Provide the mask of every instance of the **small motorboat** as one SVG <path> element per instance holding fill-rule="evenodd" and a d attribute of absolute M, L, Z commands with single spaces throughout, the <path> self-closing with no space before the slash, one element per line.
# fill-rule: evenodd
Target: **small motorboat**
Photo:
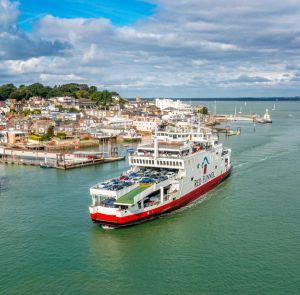
<path fill-rule="evenodd" d="M 272 123 L 272 121 L 271 117 L 268 112 L 268 109 L 266 109 L 266 112 L 263 117 L 258 117 L 254 119 L 255 122 L 263 124 Z"/>

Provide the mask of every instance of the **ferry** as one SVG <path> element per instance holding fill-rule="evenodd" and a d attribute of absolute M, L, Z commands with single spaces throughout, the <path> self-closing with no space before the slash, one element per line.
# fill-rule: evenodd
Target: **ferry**
<path fill-rule="evenodd" d="M 178 209 L 200 198 L 206 193 L 215 187 L 230 175 L 231 167 L 231 150 L 225 147 L 218 141 L 218 137 L 207 128 L 199 128 L 186 131 L 171 129 L 156 132 L 150 144 L 140 144 L 135 152 L 129 155 L 129 161 L 131 168 L 123 173 L 119 177 L 98 183 L 90 188 L 92 203 L 89 208 L 90 217 L 93 222 L 98 223 L 104 228 L 115 228 L 132 225 L 156 218 L 161 215 Z"/>

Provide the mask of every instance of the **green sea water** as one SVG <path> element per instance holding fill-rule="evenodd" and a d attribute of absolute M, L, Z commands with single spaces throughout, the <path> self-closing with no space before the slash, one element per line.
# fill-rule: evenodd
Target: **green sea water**
<path fill-rule="evenodd" d="M 234 167 L 231 177 L 205 196 L 203 200 L 162 218 L 129 228 L 105 231 L 90 221 L 88 211 L 90 202 L 89 187 L 100 180 L 119 175 L 128 165 L 126 161 L 66 171 L 16 166 L 0 166 L 0 294 L 189 294 L 300 294 L 300 102 L 276 102 L 276 111 L 271 111 L 273 125 L 256 125 L 255 134 L 251 123 L 235 123 L 243 129 L 241 137 L 221 138 L 224 144 L 232 148 L 232 160 Z M 274 102 L 249 102 L 246 107 L 242 102 L 217 102 L 217 112 L 231 113 L 242 106 L 244 111 L 264 113 L 265 108 L 272 108 Z"/>

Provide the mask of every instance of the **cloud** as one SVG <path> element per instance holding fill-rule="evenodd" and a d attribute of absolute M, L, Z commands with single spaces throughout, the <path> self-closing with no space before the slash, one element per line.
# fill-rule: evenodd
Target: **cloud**
<path fill-rule="evenodd" d="M 250 1 L 227 0 L 222 2 L 214 0 L 187 0 L 183 1 L 163 0 L 148 1 L 157 5 L 154 14 L 129 26 L 114 26 L 108 18 L 61 18 L 50 15 L 45 15 L 36 21 L 30 34 L 22 32 L 16 25 L 18 17 L 18 7 L 16 3 L 0 0 L 4 8 L 0 14 L 0 67 L 3 71 L 0 81 L 8 81 L 7 77 L 14 75 L 14 80 L 24 84 L 24 79 L 31 81 L 42 81 L 53 84 L 75 81 L 83 82 L 117 90 L 125 96 L 134 96 L 138 94 L 149 96 L 215 96 L 230 95 L 234 96 L 270 93 L 276 94 L 279 89 L 284 89 L 287 95 L 296 94 L 300 85 L 296 77 L 300 70 L 298 66 L 300 59 L 300 28 L 298 21 L 300 14 L 300 5 L 298 1 L 288 0 L 283 3 L 273 0 L 260 1 L 256 0 Z M 9 42 L 2 42 L 3 38 Z"/>
<path fill-rule="evenodd" d="M 241 75 L 237 78 L 232 80 L 228 80 L 228 82 L 235 83 L 263 83 L 269 82 L 273 81 L 269 79 L 268 78 L 259 76 L 249 76 L 245 74 L 243 75 Z"/>
<path fill-rule="evenodd" d="M 70 46 L 65 42 L 54 41 L 50 42 L 31 34 L 27 33 L 23 31 L 18 28 L 17 23 L 19 15 L 18 4 L 17 2 L 11 2 L 7 0 L 0 0 L 0 60 L 26 59 L 29 58 L 43 56 L 49 56 L 54 55 L 61 54 L 63 50 L 70 48 Z"/>

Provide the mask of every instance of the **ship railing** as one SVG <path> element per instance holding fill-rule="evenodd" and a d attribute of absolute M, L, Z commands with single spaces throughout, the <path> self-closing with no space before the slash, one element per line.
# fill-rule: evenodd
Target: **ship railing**
<path fill-rule="evenodd" d="M 158 158 L 183 158 L 187 156 L 189 154 L 180 154 L 164 153 L 159 153 L 158 156 Z M 154 158 L 154 155 L 150 153 L 143 153 L 139 152 L 136 152 L 132 153 L 131 157 L 137 156 L 135 157 L 141 157 Z"/>
<path fill-rule="evenodd" d="M 169 157 L 163 157 L 159 156 L 156 158 L 153 156 L 130 156 L 129 159 L 129 163 L 132 165 L 137 165 L 141 166 L 154 167 L 152 166 L 158 167 L 174 169 L 183 169 L 184 165 L 184 159 L 181 157 L 173 157 L 167 156 Z"/>
<path fill-rule="evenodd" d="M 119 209 L 117 208 L 108 207 L 98 206 L 90 206 L 89 208 L 91 213 L 96 213 L 100 211 L 101 213 L 109 215 L 115 215 L 118 211 L 119 213 Z"/>
<path fill-rule="evenodd" d="M 140 185 L 137 183 L 135 183 L 130 186 L 126 187 L 116 191 L 102 188 L 100 188 L 97 186 L 92 187 L 90 190 L 90 194 L 93 195 L 101 195 L 105 196 L 118 198 L 134 189 Z"/>

